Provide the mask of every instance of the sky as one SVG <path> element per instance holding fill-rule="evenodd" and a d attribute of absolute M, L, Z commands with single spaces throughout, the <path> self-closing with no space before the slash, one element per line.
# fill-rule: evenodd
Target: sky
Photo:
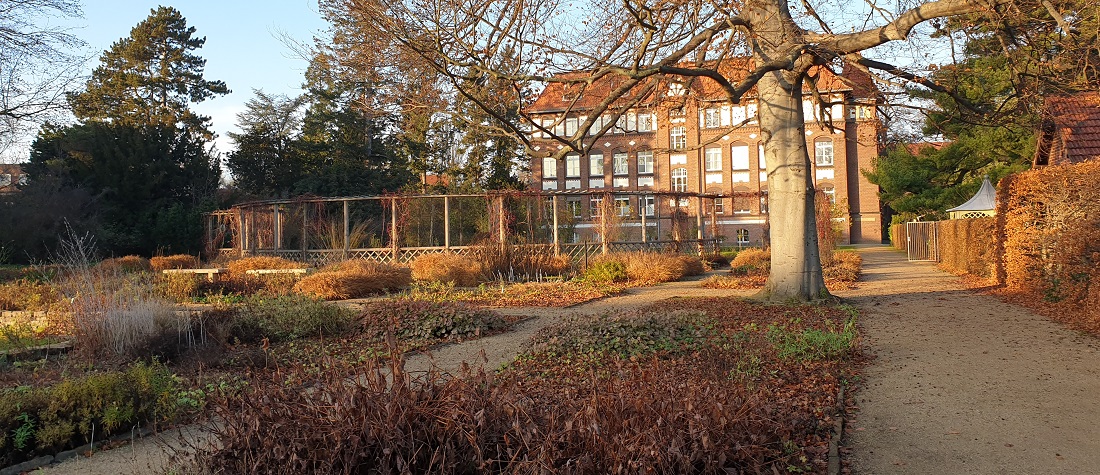
<path fill-rule="evenodd" d="M 295 95 L 300 94 L 307 62 L 298 56 L 278 38 L 282 32 L 297 41 L 309 43 L 315 34 L 325 29 L 327 25 L 319 13 L 316 0 L 285 0 L 267 1 L 245 0 L 180 0 L 176 1 L 108 0 L 83 0 L 84 18 L 63 22 L 73 26 L 71 33 L 86 42 L 91 59 L 87 67 L 88 74 L 99 64 L 98 57 L 115 42 L 130 35 L 130 30 L 160 5 L 175 7 L 195 30 L 198 37 L 206 37 L 205 46 L 196 53 L 206 60 L 205 79 L 225 81 L 232 93 L 192 105 L 195 112 L 212 117 L 212 127 L 218 136 L 216 143 L 218 151 L 226 153 L 234 148 L 226 132 L 236 131 L 236 114 L 244 110 L 244 104 L 254 96 L 253 89 L 263 89 L 266 93 Z"/>

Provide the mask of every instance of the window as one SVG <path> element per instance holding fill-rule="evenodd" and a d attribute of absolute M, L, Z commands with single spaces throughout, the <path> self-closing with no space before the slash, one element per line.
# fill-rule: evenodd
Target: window
<path fill-rule="evenodd" d="M 737 243 L 740 245 L 745 245 L 749 243 L 749 233 L 748 229 L 742 228 L 736 230 L 736 235 Z"/>
<path fill-rule="evenodd" d="M 670 148 L 674 150 L 683 150 L 686 146 L 686 129 L 682 126 L 677 126 L 670 129 Z"/>
<path fill-rule="evenodd" d="M 565 118 L 565 135 L 571 137 L 577 132 L 578 124 L 578 119 L 574 117 L 572 118 Z"/>
<path fill-rule="evenodd" d="M 604 158 L 602 154 L 592 154 L 589 156 L 590 168 L 590 176 L 595 177 L 602 177 L 604 174 Z"/>
<path fill-rule="evenodd" d="M 602 216 L 603 197 L 593 197 L 590 201 L 590 216 L 594 218 Z"/>
<path fill-rule="evenodd" d="M 762 190 L 760 197 L 760 211 L 762 215 L 768 213 L 768 197 L 767 190 Z"/>
<path fill-rule="evenodd" d="M 630 201 L 628 197 L 614 197 L 614 203 L 617 215 L 620 217 L 627 217 L 631 215 L 630 208 Z"/>
<path fill-rule="evenodd" d="M 722 150 L 718 147 L 707 147 L 704 152 L 705 158 L 705 171 L 722 171 Z"/>
<path fill-rule="evenodd" d="M 721 126 L 721 118 L 720 109 L 716 108 L 707 108 L 700 112 L 701 121 L 700 126 L 704 128 L 717 128 Z"/>
<path fill-rule="evenodd" d="M 834 186 L 830 184 L 824 184 L 820 186 L 821 191 L 832 204 L 836 204 L 836 191 Z"/>
<path fill-rule="evenodd" d="M 628 175 L 628 156 L 625 152 L 621 152 L 613 154 L 613 175 Z"/>
<path fill-rule="evenodd" d="M 576 154 L 569 154 L 565 156 L 566 164 L 566 177 L 579 177 L 581 168 L 580 167 L 580 156 Z"/>
<path fill-rule="evenodd" d="M 760 171 L 766 171 L 766 162 L 764 146 L 762 142 L 758 146 L 758 163 Z"/>
<path fill-rule="evenodd" d="M 833 166 L 833 161 L 834 157 L 833 150 L 833 145 L 832 141 L 819 141 L 815 143 L 815 162 L 817 166 Z"/>
<path fill-rule="evenodd" d="M 650 113 L 643 113 L 638 115 L 637 122 L 637 132 L 651 132 L 656 129 L 655 125 L 656 123 L 654 114 Z"/>
<path fill-rule="evenodd" d="M 559 119 L 554 123 L 553 133 L 559 137 L 565 135 L 565 119 Z"/>
<path fill-rule="evenodd" d="M 566 203 L 566 207 L 570 214 L 574 218 L 582 218 L 582 210 L 580 198 L 567 198 Z"/>
<path fill-rule="evenodd" d="M 543 169 L 543 178 L 557 178 L 557 162 L 554 158 L 550 157 L 544 157 L 543 160 L 542 171 Z"/>
<path fill-rule="evenodd" d="M 653 174 L 653 151 L 641 151 L 637 153 L 637 160 L 638 174 Z"/>
<path fill-rule="evenodd" d="M 0 174 L 0 187 L 6 187 L 12 184 L 12 175 L 8 173 Z"/>
<path fill-rule="evenodd" d="M 714 199 L 713 206 L 715 214 L 725 214 L 725 199 L 720 197 Z"/>
<path fill-rule="evenodd" d="M 671 173 L 672 185 L 672 190 L 676 192 L 687 192 L 687 168 L 675 168 Z"/>
<path fill-rule="evenodd" d="M 731 145 L 731 168 L 734 170 L 749 170 L 749 149 L 747 145 Z"/>
<path fill-rule="evenodd" d="M 642 198 L 644 205 L 644 211 L 646 216 L 654 216 L 655 210 L 655 198 L 652 196 L 646 196 Z"/>
<path fill-rule="evenodd" d="M 752 192 L 745 188 L 734 189 L 734 194 L 732 198 L 732 212 L 735 214 L 747 214 L 751 212 Z"/>

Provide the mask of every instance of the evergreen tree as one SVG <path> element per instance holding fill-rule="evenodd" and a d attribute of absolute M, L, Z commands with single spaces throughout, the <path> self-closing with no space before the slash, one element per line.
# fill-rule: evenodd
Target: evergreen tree
<path fill-rule="evenodd" d="M 464 159 L 465 165 L 458 171 L 462 179 L 457 180 L 479 189 L 522 189 L 524 185 L 517 176 L 517 164 L 525 162 L 524 146 L 507 130 L 506 123 L 519 121 L 522 98 L 511 83 L 492 76 L 471 71 L 468 81 L 473 83 L 459 89 L 465 93 L 456 99 L 456 121 L 462 136 L 459 146 L 459 153 Z M 513 70 L 518 67 L 515 54 L 510 49 L 501 54 L 499 69 Z M 486 109 L 495 111 L 495 115 L 487 113 Z"/>
<path fill-rule="evenodd" d="M 93 72 L 85 91 L 70 95 L 69 100 L 75 115 L 85 121 L 109 121 L 120 124 L 182 127 L 189 132 L 210 140 L 209 117 L 199 115 L 190 110 L 189 105 L 230 92 L 223 81 L 207 81 L 203 76 L 205 60 L 194 53 L 205 44 L 205 37 L 195 37 L 195 28 L 187 26 L 185 18 L 174 8 L 161 6 L 151 12 L 150 16 L 132 29 L 130 36 L 114 43 L 100 58 L 101 64 Z"/>
<path fill-rule="evenodd" d="M 238 126 L 244 133 L 229 133 L 237 147 L 228 157 L 227 166 L 233 175 L 236 186 L 245 193 L 266 197 L 287 197 L 294 189 L 296 184 L 303 179 L 309 166 L 307 162 L 308 156 L 303 149 L 301 140 L 302 126 L 302 113 L 307 97 L 303 95 L 295 98 L 270 95 L 257 89 L 255 96 L 246 103 L 246 110 L 238 115 Z"/>

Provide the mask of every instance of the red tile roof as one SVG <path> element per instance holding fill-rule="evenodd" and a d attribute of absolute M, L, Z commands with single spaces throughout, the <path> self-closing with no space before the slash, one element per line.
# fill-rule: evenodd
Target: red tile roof
<path fill-rule="evenodd" d="M 1051 96 L 1046 99 L 1045 104 L 1048 131 L 1043 135 L 1052 142 L 1046 147 L 1049 154 L 1047 163 L 1052 165 L 1066 163 L 1077 163 L 1100 158 L 1100 92 L 1085 92 L 1067 96 Z M 1054 130 L 1049 130 L 1052 125 Z M 1036 162 L 1042 164 L 1042 160 Z"/>
<path fill-rule="evenodd" d="M 567 110 L 587 110 L 593 108 L 603 100 L 615 89 L 627 82 L 627 78 L 614 74 L 609 74 L 598 80 L 587 83 L 568 84 L 560 82 L 549 82 L 536 100 L 527 109 L 531 112 L 555 112 Z M 823 67 L 813 67 L 808 75 L 816 81 L 817 90 L 824 92 L 854 91 L 856 97 L 872 97 L 877 91 L 870 76 L 856 68 L 846 68 L 840 76 Z M 651 104 L 665 95 L 669 88 L 668 77 L 643 80 L 615 104 L 620 105 L 627 104 L 639 94 L 647 94 L 641 100 L 641 104 Z M 724 60 L 718 67 L 718 71 L 734 85 L 743 80 L 754 67 L 754 61 L 750 58 L 741 57 Z M 717 82 L 705 77 L 700 77 L 691 82 L 691 88 L 695 97 L 707 101 L 723 100 L 726 94 Z M 581 81 L 590 75 L 586 72 L 569 72 L 557 75 L 556 79 Z M 646 92 L 646 87 L 659 81 L 653 91 Z M 808 80 L 803 89 L 808 92 L 812 89 Z M 754 96 L 756 92 L 755 88 L 748 90 L 747 96 Z"/>

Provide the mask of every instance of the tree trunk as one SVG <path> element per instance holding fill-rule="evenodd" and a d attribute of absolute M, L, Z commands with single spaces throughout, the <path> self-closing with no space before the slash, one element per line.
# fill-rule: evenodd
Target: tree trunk
<path fill-rule="evenodd" d="M 773 301 L 810 301 L 828 297 L 828 292 L 824 285 L 818 247 L 811 166 L 807 148 L 802 106 L 802 81 L 800 76 L 791 73 L 775 72 L 764 76 L 758 84 L 759 98 L 758 118 L 764 143 L 768 179 L 769 211 L 771 226 L 771 269 L 767 283 L 759 297 Z"/>

